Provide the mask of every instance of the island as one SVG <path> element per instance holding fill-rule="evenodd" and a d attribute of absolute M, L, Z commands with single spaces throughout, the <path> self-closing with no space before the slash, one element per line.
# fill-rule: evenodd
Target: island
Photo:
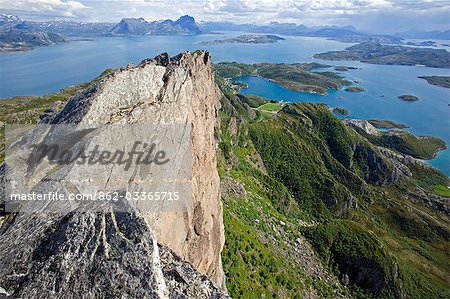
<path fill-rule="evenodd" d="M 402 95 L 398 96 L 398 99 L 409 102 L 414 102 L 419 100 L 419 98 L 413 95 Z"/>
<path fill-rule="evenodd" d="M 341 66 L 337 66 L 333 69 L 336 71 L 343 72 L 341 71 L 355 70 L 359 68 L 355 67 Z"/>
<path fill-rule="evenodd" d="M 206 45 L 229 44 L 239 44 L 237 43 L 246 44 L 258 44 L 277 43 L 278 41 L 285 40 L 284 38 L 274 35 L 263 35 L 251 34 L 248 34 L 244 35 L 240 35 L 236 37 L 227 39 L 216 40 L 199 42 L 198 45 Z"/>
<path fill-rule="evenodd" d="M 350 113 L 351 112 L 347 109 L 339 107 L 335 107 L 337 108 L 333 108 L 332 111 L 333 113 L 343 115 L 349 115 Z"/>
<path fill-rule="evenodd" d="M 423 48 L 402 46 L 398 45 L 385 45 L 375 42 L 367 42 L 352 46 L 341 51 L 332 51 L 324 53 L 315 54 L 313 57 L 319 59 L 337 61 L 358 61 L 371 64 L 390 65 L 399 65 L 422 66 L 441 68 L 450 68 L 450 56 L 448 51 L 444 49 Z"/>
<path fill-rule="evenodd" d="M 345 91 L 350 92 L 363 92 L 367 91 L 363 88 L 358 86 L 353 86 L 346 88 Z"/>
<path fill-rule="evenodd" d="M 420 76 L 417 78 L 424 79 L 430 84 L 446 88 L 450 88 L 450 76 Z"/>
<path fill-rule="evenodd" d="M 316 72 L 312 71 L 313 65 L 306 63 L 296 63 L 292 64 L 280 63 L 268 63 L 246 64 L 231 62 L 223 62 L 214 65 L 217 74 L 224 78 L 230 78 L 247 75 L 263 77 L 288 89 L 296 91 L 314 93 L 325 95 L 328 89 L 337 90 L 352 83 L 335 73 L 331 72 Z"/>

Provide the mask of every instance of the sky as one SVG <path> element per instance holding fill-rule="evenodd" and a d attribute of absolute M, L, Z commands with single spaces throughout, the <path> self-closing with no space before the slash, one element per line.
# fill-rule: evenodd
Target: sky
<path fill-rule="evenodd" d="M 64 19 L 82 21 L 93 21 L 118 22 L 124 17 L 142 17 L 147 20 L 174 19 L 186 14 L 193 16 L 198 21 L 231 21 L 237 23 L 244 23 L 267 24 L 271 22 L 276 22 L 304 24 L 308 26 L 333 25 L 352 25 L 363 31 L 377 33 L 394 33 L 412 29 L 429 31 L 450 29 L 450 0 L 298 0 L 195 0 L 191 1 L 175 0 L 0 0 L 0 12 L 17 15 L 25 19 L 34 20 L 45 20 Z"/>

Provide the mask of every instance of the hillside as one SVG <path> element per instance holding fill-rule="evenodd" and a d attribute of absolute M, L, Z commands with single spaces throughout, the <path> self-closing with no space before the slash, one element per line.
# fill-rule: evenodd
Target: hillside
<path fill-rule="evenodd" d="M 447 279 L 449 255 L 449 202 L 432 191 L 449 184 L 449 178 L 438 171 L 406 155 L 376 146 L 355 130 L 346 126 L 331 113 L 328 107 L 318 104 L 290 104 L 275 114 L 255 110 L 228 88 L 221 77 L 217 76 L 216 80 L 223 91 L 221 115 L 219 173 L 221 177 L 224 206 L 226 240 L 223 259 L 230 296 L 238 298 L 259 298 L 262 293 L 267 297 L 304 298 L 324 297 L 329 298 L 446 298 L 450 288 Z"/>

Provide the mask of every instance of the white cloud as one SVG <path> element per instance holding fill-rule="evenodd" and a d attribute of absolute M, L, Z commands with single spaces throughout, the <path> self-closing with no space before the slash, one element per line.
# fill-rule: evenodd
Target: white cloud
<path fill-rule="evenodd" d="M 89 8 L 80 2 L 72 0 L 68 1 L 56 0 L 0 0 L 0 10 L 18 14 L 23 15 L 36 15 L 60 17 L 75 17 L 80 16 Z"/>
<path fill-rule="evenodd" d="M 157 20 L 169 18 L 174 19 L 184 14 L 193 15 L 197 20 L 210 21 L 231 21 L 241 23 L 268 23 L 273 21 L 303 23 L 307 25 L 354 25 L 361 28 L 368 29 L 379 22 L 377 27 L 389 24 L 396 25 L 395 19 L 402 19 L 404 25 L 419 26 L 425 27 L 430 24 L 435 27 L 448 28 L 448 17 L 446 22 L 442 22 L 446 13 L 450 8 L 450 1 L 446 0 L 193 0 L 189 1 L 175 0 L 0 0 L 0 10 L 25 17 L 32 17 L 51 18 L 55 16 L 77 18 L 81 20 L 118 22 L 122 17 L 143 17 L 148 20 Z M 384 20 L 383 15 L 390 20 Z M 421 22 L 417 22 L 417 16 Z"/>

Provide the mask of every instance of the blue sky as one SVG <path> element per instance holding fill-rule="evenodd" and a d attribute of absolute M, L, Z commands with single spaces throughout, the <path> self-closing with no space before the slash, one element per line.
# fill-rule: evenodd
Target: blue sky
<path fill-rule="evenodd" d="M 432 30 L 449 28 L 450 18 L 450 0 L 444 0 L 298 0 L 196 0 L 192 1 L 174 0 L 0 0 L 0 12 L 15 14 L 27 19 L 37 19 L 41 20 L 56 19 L 68 19 L 84 21 L 99 21 L 116 22 L 125 17 L 143 17 L 148 20 L 155 20 L 169 18 L 173 19 L 185 14 L 193 15 L 198 21 L 231 21 L 239 23 L 258 23 L 262 24 L 274 21 L 283 22 L 290 22 L 312 26 L 319 25 L 353 25 L 358 28 L 367 31 L 392 33 L 412 29 Z"/>

